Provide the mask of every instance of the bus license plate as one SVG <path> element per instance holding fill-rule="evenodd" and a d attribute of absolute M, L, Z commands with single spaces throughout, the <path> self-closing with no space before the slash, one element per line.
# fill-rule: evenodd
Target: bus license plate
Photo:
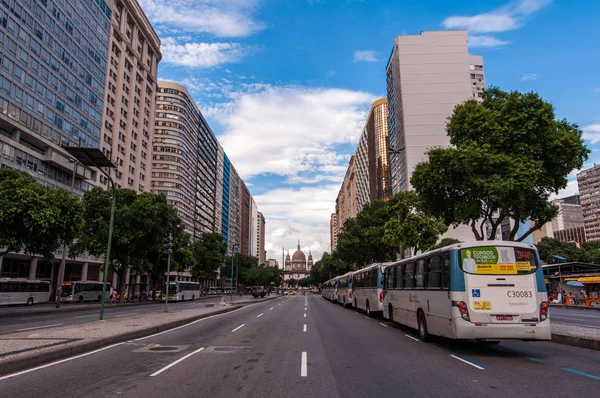
<path fill-rule="evenodd" d="M 496 315 L 497 321 L 511 321 L 513 320 L 513 316 L 511 315 Z"/>

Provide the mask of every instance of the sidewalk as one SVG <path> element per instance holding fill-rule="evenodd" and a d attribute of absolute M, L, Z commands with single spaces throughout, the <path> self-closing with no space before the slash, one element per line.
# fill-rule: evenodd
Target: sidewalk
<path fill-rule="evenodd" d="M 586 348 L 597 350 L 600 350 L 600 329 L 570 325 L 554 322 L 551 324 L 552 330 L 552 341 L 557 343 Z"/>
<path fill-rule="evenodd" d="M 560 304 L 550 303 L 549 305 L 552 307 L 557 307 L 561 308 L 574 309 L 595 310 L 600 310 L 600 306 L 594 306 L 576 305 L 572 305 Z"/>
<path fill-rule="evenodd" d="M 177 327 L 203 318 L 236 310 L 243 307 L 244 303 L 256 303 L 279 298 L 276 296 L 263 299 L 239 300 L 229 303 L 217 303 L 213 306 L 195 309 L 183 309 L 179 310 L 175 307 L 168 313 L 161 312 L 141 314 L 125 318 L 118 318 L 75 325 L 13 333 L 0 336 L 0 376 L 9 374 L 98 349 L 110 345 L 142 337 Z"/>

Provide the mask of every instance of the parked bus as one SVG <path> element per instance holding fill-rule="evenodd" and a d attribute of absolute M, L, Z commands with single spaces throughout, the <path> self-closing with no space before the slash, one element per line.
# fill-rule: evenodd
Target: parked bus
<path fill-rule="evenodd" d="M 201 296 L 201 287 L 199 282 L 169 281 L 168 296 L 169 300 L 182 301 L 187 299 L 192 300 Z M 165 300 L 165 296 L 163 295 L 161 300 Z M 163 284 L 163 291 L 167 291 L 166 290 Z"/>
<path fill-rule="evenodd" d="M 386 268 L 383 295 L 384 317 L 392 321 L 417 329 L 421 340 L 425 341 L 432 335 L 456 339 L 473 339 L 485 342 L 496 343 L 502 340 L 550 340 L 551 334 L 546 288 L 537 250 L 533 245 L 515 242 L 480 241 L 456 244 L 394 263 Z"/>
<path fill-rule="evenodd" d="M 354 308 L 365 311 L 369 318 L 373 312 L 383 313 L 383 273 L 386 266 L 393 263 L 375 263 L 353 273 L 352 290 L 352 304 Z"/>
<path fill-rule="evenodd" d="M 336 291 L 337 283 L 337 282 L 335 278 L 327 281 L 323 283 L 322 288 L 322 297 L 323 297 L 328 300 L 333 301 L 334 301 L 335 291 Z"/>
<path fill-rule="evenodd" d="M 103 290 L 103 285 L 106 285 L 104 295 L 105 301 L 109 300 L 111 289 L 110 283 L 106 282 L 88 281 L 69 281 L 67 282 L 63 282 L 61 286 L 61 301 L 66 302 L 76 302 L 81 303 L 85 301 L 96 301 L 101 302 Z"/>
<path fill-rule="evenodd" d="M 19 304 L 33 305 L 35 303 L 48 302 L 50 297 L 50 283 L 45 281 L 31 280 L 9 279 L 0 279 L 0 305 Z"/>
<path fill-rule="evenodd" d="M 345 274 L 336 278 L 337 284 L 335 291 L 335 296 L 334 300 L 339 304 L 343 305 L 344 307 L 352 305 L 352 271 Z"/>

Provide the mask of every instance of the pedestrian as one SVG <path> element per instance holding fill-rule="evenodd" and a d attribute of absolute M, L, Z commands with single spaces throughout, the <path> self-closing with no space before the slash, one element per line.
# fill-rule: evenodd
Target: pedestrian
<path fill-rule="evenodd" d="M 110 305 L 112 305 L 116 302 L 117 294 L 117 290 L 115 289 L 113 289 L 110 296 Z"/>

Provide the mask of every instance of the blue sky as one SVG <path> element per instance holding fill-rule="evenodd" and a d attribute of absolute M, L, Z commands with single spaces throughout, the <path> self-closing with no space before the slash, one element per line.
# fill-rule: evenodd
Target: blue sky
<path fill-rule="evenodd" d="M 311 249 L 316 258 L 329 249 L 329 216 L 334 210 L 336 197 L 350 156 L 354 151 L 370 105 L 376 99 L 385 95 L 385 67 L 395 36 L 428 30 L 465 29 L 469 31 L 470 53 L 484 56 L 486 83 L 508 90 L 537 91 L 555 106 L 557 116 L 579 124 L 592 151 L 587 167 L 600 162 L 600 53 L 595 38 L 600 37 L 600 26 L 597 22 L 600 3 L 581 0 L 533 0 L 469 2 L 450 0 L 435 0 L 418 2 L 377 0 L 139 0 L 162 41 L 163 59 L 159 67 L 159 78 L 179 82 L 188 87 L 238 171 L 248 184 L 257 203 L 267 220 L 267 255 L 281 260 L 281 248 L 294 249 L 299 238 L 304 250 Z M 578 189 L 574 180 L 559 197 Z"/>

